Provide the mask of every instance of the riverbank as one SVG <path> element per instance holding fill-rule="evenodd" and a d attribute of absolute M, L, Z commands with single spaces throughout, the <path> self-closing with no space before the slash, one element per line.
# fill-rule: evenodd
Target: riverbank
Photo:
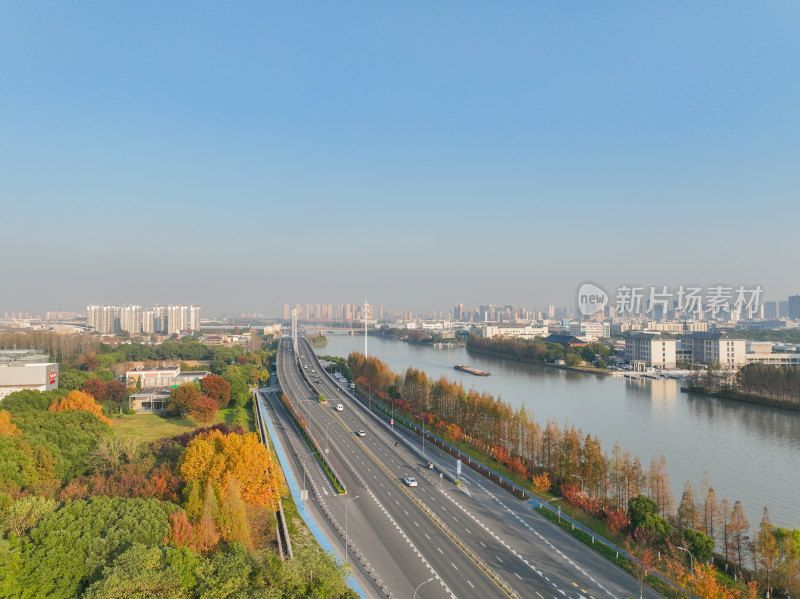
<path fill-rule="evenodd" d="M 800 412 L 800 402 L 794 402 L 741 393 L 734 390 L 728 389 L 717 391 L 712 391 L 700 386 L 689 386 L 680 388 L 681 393 L 689 393 L 721 399 L 773 408 L 778 408 L 795 412 Z"/>
<path fill-rule="evenodd" d="M 610 451 L 618 441 L 623 453 L 627 449 L 643 458 L 646 465 L 654 455 L 664 454 L 669 468 L 673 497 L 678 500 L 688 479 L 699 489 L 705 472 L 712 481 L 718 497 L 741 501 L 750 519 L 754 519 L 759 506 L 767 505 L 773 522 L 781 526 L 798 527 L 796 498 L 800 493 L 800 477 L 786 475 L 800 470 L 800 412 L 766 410 L 759 406 L 735 401 L 710 401 L 699 396 L 680 394 L 680 388 L 688 383 L 674 379 L 642 379 L 637 381 L 615 376 L 583 376 L 527 363 L 469 352 L 464 347 L 446 350 L 370 336 L 368 352 L 389 364 L 395 372 L 404 373 L 410 367 L 424 370 L 429 378 L 455 380 L 478 393 L 490 393 L 514 409 L 524 406 L 529 417 L 543 423 L 553 420 L 593 433 Z M 321 354 L 347 356 L 352 352 L 363 352 L 363 335 L 327 334 L 328 345 L 316 351 Z M 493 373 L 488 377 L 479 377 L 454 371 L 453 364 L 466 364 Z M 708 459 L 698 459 L 697 439 L 702 439 Z M 756 480 L 770 480 L 769 485 L 751 483 Z"/>
<path fill-rule="evenodd" d="M 532 359 L 528 359 L 507 353 L 489 350 L 466 347 L 467 352 L 523 363 L 533 364 L 545 367 L 578 372 L 603 376 L 611 375 L 611 371 L 607 369 L 600 369 L 592 367 L 570 366 L 543 362 Z"/>

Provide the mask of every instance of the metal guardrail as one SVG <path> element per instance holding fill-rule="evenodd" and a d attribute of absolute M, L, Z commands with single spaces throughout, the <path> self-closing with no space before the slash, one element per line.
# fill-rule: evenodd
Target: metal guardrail
<path fill-rule="evenodd" d="M 282 502 L 279 496 L 278 501 L 278 507 L 276 513 L 278 532 L 278 538 L 281 554 L 283 554 L 284 548 L 289 558 L 293 558 L 293 551 L 290 537 L 282 506 Z M 266 429 L 261 411 L 262 407 L 258 397 L 258 391 L 253 396 L 253 401 L 255 406 L 256 420 L 258 431 L 263 445 L 269 450 L 269 436 Z"/>

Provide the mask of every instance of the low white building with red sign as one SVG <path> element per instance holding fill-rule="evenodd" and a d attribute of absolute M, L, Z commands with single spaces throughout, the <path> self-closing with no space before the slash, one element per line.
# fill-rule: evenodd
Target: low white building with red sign
<path fill-rule="evenodd" d="M 36 350 L 0 350 L 0 400 L 7 395 L 16 391 L 27 390 L 37 390 L 42 391 L 58 389 L 59 380 L 59 364 L 50 361 L 49 356 Z"/>

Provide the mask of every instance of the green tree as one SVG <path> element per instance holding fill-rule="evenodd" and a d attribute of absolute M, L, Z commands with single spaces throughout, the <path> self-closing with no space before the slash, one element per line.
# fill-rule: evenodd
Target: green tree
<path fill-rule="evenodd" d="M 700 531 L 692 529 L 686 529 L 683 533 L 683 538 L 688 544 L 687 549 L 691 552 L 695 559 L 701 562 L 708 562 L 713 555 L 715 541 Z"/>
<path fill-rule="evenodd" d="M 52 499 L 30 495 L 16 500 L 6 509 L 2 513 L 3 518 L 0 522 L 0 530 L 12 532 L 19 536 L 35 526 L 44 516 L 54 511 L 58 504 Z"/>
<path fill-rule="evenodd" d="M 121 597 L 136 599 L 189 599 L 192 595 L 192 590 L 198 582 L 195 572 L 205 560 L 185 547 L 149 547 L 140 543 L 134 543 L 130 548 L 121 554 L 109 565 L 103 569 L 100 579 L 93 583 L 82 596 L 86 599 L 117 599 Z"/>
<path fill-rule="evenodd" d="M 648 516 L 654 515 L 658 515 L 658 507 L 655 501 L 644 495 L 640 495 L 630 499 L 628 503 L 628 513 L 631 523 L 633 529 L 639 528 Z"/>
<path fill-rule="evenodd" d="M 219 506 L 219 514 L 217 522 L 222 540 L 229 543 L 238 542 L 248 548 L 252 548 L 252 542 L 245 504 L 242 499 L 239 482 L 234 478 L 230 482 Z"/>
<path fill-rule="evenodd" d="M 239 407 L 244 407 L 249 399 L 249 387 L 247 379 L 243 373 L 242 368 L 239 366 L 227 366 L 222 376 L 230 385 L 230 392 L 231 398 L 235 405 Z"/>
<path fill-rule="evenodd" d="M 133 499 L 94 497 L 87 500 L 69 501 L 60 509 L 45 516 L 29 534 L 30 542 L 24 546 L 20 581 L 27 597 L 73 598 L 87 586 L 100 578 L 103 568 L 134 543 L 159 547 L 169 531 L 168 517 L 171 512 L 179 509 L 174 504 L 164 503 L 154 499 Z"/>

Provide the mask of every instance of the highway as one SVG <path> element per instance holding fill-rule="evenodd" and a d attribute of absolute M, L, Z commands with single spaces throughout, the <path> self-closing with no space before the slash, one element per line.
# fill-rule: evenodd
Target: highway
<path fill-rule="evenodd" d="M 420 438 L 399 425 L 393 431 L 382 417 L 372 414 L 323 371 L 307 341 L 300 340 L 296 355 L 289 350 L 290 340 L 282 339 L 279 350 L 278 373 L 281 385 L 308 422 L 307 428 L 324 449 L 330 438 L 329 461 L 344 481 L 349 495 L 327 499 L 330 509 L 359 495 L 349 506 L 350 538 L 395 597 L 412 597 L 417 584 L 433 576 L 435 581 L 420 587 L 417 597 L 502 597 L 618 599 L 638 595 L 638 581 L 530 509 L 528 505 L 465 467 L 460 487 L 426 468 L 428 459 L 421 457 Z M 313 369 L 322 381 L 315 385 L 327 396 L 328 405 L 322 405 L 314 398 L 299 373 L 296 358 L 306 365 L 305 371 L 310 377 Z M 428 444 L 427 453 L 440 469 L 455 472 L 454 459 Z M 415 476 L 420 486 L 409 489 L 398 480 L 406 476 Z M 345 406 L 341 413 L 332 408 L 337 402 Z M 355 437 L 358 429 L 366 431 L 366 437 Z M 646 597 L 659 597 L 647 588 Z"/>

